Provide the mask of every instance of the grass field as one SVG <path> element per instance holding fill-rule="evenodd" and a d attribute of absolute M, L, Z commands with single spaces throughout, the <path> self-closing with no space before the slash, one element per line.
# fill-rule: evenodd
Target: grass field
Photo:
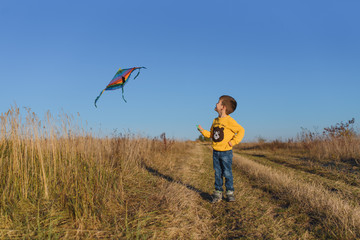
<path fill-rule="evenodd" d="M 116 134 L 110 137 L 99 137 L 87 130 L 78 118 L 61 114 L 55 117 L 49 113 L 41 120 L 29 108 L 24 115 L 17 108 L 13 108 L 1 115 L 0 158 L 0 239 L 356 239 L 360 238 L 360 190 L 359 139 L 356 134 L 323 139 L 317 138 L 309 139 L 308 133 L 302 141 L 245 143 L 234 148 L 233 171 L 236 202 L 230 203 L 223 201 L 217 204 L 210 203 L 214 180 L 211 145 L 206 142 L 177 141 L 166 138 L 166 134 L 154 139 L 144 138 L 130 133 Z"/>

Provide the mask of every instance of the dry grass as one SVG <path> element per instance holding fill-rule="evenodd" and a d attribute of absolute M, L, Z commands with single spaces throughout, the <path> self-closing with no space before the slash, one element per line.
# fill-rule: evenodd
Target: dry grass
<path fill-rule="evenodd" d="M 328 232 L 329 235 L 335 238 L 346 239 L 355 239 L 360 237 L 360 209 L 359 205 L 353 202 L 348 202 L 340 196 L 325 189 L 322 185 L 306 182 L 300 179 L 296 178 L 292 175 L 255 162 L 243 157 L 237 157 L 239 158 L 233 163 L 240 168 L 250 176 L 254 180 L 262 182 L 265 188 L 267 188 L 281 198 L 289 202 L 299 205 L 301 209 L 316 218 L 323 223 L 325 227 L 324 230 Z"/>
<path fill-rule="evenodd" d="M 198 238 L 206 235 L 206 224 L 202 223 L 201 213 L 207 215 L 198 207 L 193 206 L 191 192 L 155 177 L 144 168 L 142 164 L 158 164 L 185 152 L 186 143 L 166 139 L 165 133 L 158 139 L 149 139 L 129 134 L 100 138 L 86 130 L 79 119 L 63 114 L 55 118 L 49 112 L 42 121 L 28 108 L 25 117 L 16 106 L 1 115 L 0 132 L 0 238 L 49 238 L 53 239 L 62 238 L 68 239 L 91 238 L 124 238 L 128 239 L 141 238 L 165 239 L 174 238 Z"/>
<path fill-rule="evenodd" d="M 359 193 L 360 141 L 360 137 L 350 125 L 354 123 L 354 119 L 345 124 L 341 123 L 325 129 L 322 134 L 313 133 L 306 130 L 295 140 L 291 139 L 286 141 L 277 140 L 269 142 L 262 139 L 255 143 L 248 143 L 237 146 L 237 152 L 242 155 L 236 164 L 261 188 L 268 192 L 280 201 L 285 201 L 294 206 L 312 218 L 316 224 L 320 223 L 321 227 L 316 230 L 315 236 L 338 239 L 358 239 L 360 235 L 360 218 Z"/>
<path fill-rule="evenodd" d="M 335 138 L 325 139 L 320 139 L 309 141 L 304 141 L 303 144 L 304 149 L 307 149 L 308 157 L 316 161 L 320 161 L 329 160 L 340 162 L 347 162 L 353 165 L 360 166 L 360 137 L 356 136 L 350 136 L 346 137 Z"/>
<path fill-rule="evenodd" d="M 62 114 L 55 117 L 49 113 L 41 120 L 29 108 L 22 114 L 17 107 L 13 107 L 6 113 L 0 115 L 0 239 L 18 238 L 27 239 L 96 239 L 100 238 L 121 239 L 222 239 L 230 236 L 236 238 L 239 233 L 244 237 L 259 236 L 271 238 L 277 236 L 289 236 L 293 239 L 299 238 L 310 239 L 314 236 L 329 236 L 340 239 L 360 238 L 360 212 L 359 205 L 336 192 L 331 192 L 320 183 L 301 178 L 301 174 L 294 174 L 257 163 L 246 158 L 234 162 L 235 167 L 246 173 L 249 177 L 242 176 L 237 184 L 242 190 L 238 192 L 239 199 L 246 200 L 245 203 L 234 205 L 212 205 L 207 201 L 213 184 L 213 175 L 210 155 L 204 159 L 203 146 L 198 144 L 169 140 L 164 133 L 158 138 L 150 139 L 128 133 L 115 135 L 111 137 L 98 137 L 84 126 L 79 116 L 75 117 Z M 313 151 L 323 157 L 328 153 L 337 161 L 357 160 L 358 136 L 348 135 L 345 142 L 320 142 L 325 146 Z M 268 143 L 241 144 L 242 149 L 251 149 L 255 151 L 269 149 L 273 153 L 279 152 L 305 156 L 311 152 L 307 142 L 277 142 Z M 277 202 L 263 198 L 261 188 L 254 195 L 251 181 L 258 182 L 282 200 L 291 203 L 303 212 L 297 216 L 291 216 L 290 212 L 280 217 L 282 209 Z M 301 220 L 304 214 L 323 222 L 325 234 L 317 234 L 304 229 L 297 231 L 296 227 L 301 227 L 308 220 Z M 333 152 L 343 150 L 351 155 L 345 157 L 335 157 Z M 319 146 L 313 139 L 311 147 Z M 327 152 L 321 152 L 326 146 Z M 308 158 L 315 162 L 315 158 Z"/>
<path fill-rule="evenodd" d="M 360 136 L 354 129 L 353 125 L 355 122 L 355 118 L 345 123 L 341 122 L 324 129 L 322 133 L 314 132 L 304 129 L 302 131 L 298 136 L 296 140 L 292 139 L 288 139 L 287 141 L 275 140 L 267 143 L 265 139 L 259 138 L 258 143 L 247 143 L 236 146 L 238 150 L 245 150 L 254 149 L 277 151 L 288 151 L 289 154 L 293 154 L 302 155 L 307 158 L 314 161 L 325 161 L 346 162 L 354 166 L 360 166 Z"/>

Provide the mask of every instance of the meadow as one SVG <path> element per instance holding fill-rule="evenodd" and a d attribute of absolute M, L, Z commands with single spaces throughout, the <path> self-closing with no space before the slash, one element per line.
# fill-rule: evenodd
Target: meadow
<path fill-rule="evenodd" d="M 233 170 L 236 203 L 221 202 L 217 204 L 210 203 L 213 186 L 212 151 L 208 141 L 179 141 L 167 138 L 165 133 L 155 138 L 147 138 L 130 133 L 115 133 L 111 136 L 101 137 L 88 129 L 78 116 L 72 116 L 62 113 L 55 116 L 49 112 L 41 119 L 29 109 L 21 110 L 13 106 L 9 111 L 0 115 L 0 239 L 356 239 L 360 238 L 360 137 L 353 128 L 354 120 L 330 126 L 321 133 L 315 133 L 305 130 L 294 140 L 268 142 L 262 139 L 257 142 L 240 144 L 234 150 Z"/>

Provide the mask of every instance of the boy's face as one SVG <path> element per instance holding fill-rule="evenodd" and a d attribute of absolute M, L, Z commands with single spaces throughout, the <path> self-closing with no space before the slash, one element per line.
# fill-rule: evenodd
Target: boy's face
<path fill-rule="evenodd" d="M 222 100 L 219 100 L 217 104 L 216 105 L 215 109 L 214 109 L 216 112 L 220 114 L 222 111 L 222 110 L 224 107 L 222 104 Z"/>

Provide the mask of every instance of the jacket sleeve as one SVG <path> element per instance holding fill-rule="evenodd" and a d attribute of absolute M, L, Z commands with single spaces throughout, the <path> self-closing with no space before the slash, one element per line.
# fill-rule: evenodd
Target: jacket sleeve
<path fill-rule="evenodd" d="M 231 124 L 231 129 L 234 133 L 234 136 L 230 142 L 231 142 L 233 146 L 239 143 L 240 143 L 244 136 L 245 132 L 244 128 L 235 121 Z"/>
<path fill-rule="evenodd" d="M 204 130 L 201 132 L 204 137 L 206 138 L 210 138 L 211 136 L 211 132 L 207 130 Z"/>
<path fill-rule="evenodd" d="M 213 126 L 212 124 L 211 129 L 209 132 L 208 130 L 204 130 L 201 132 L 204 137 L 207 138 L 212 138 L 213 130 Z"/>

